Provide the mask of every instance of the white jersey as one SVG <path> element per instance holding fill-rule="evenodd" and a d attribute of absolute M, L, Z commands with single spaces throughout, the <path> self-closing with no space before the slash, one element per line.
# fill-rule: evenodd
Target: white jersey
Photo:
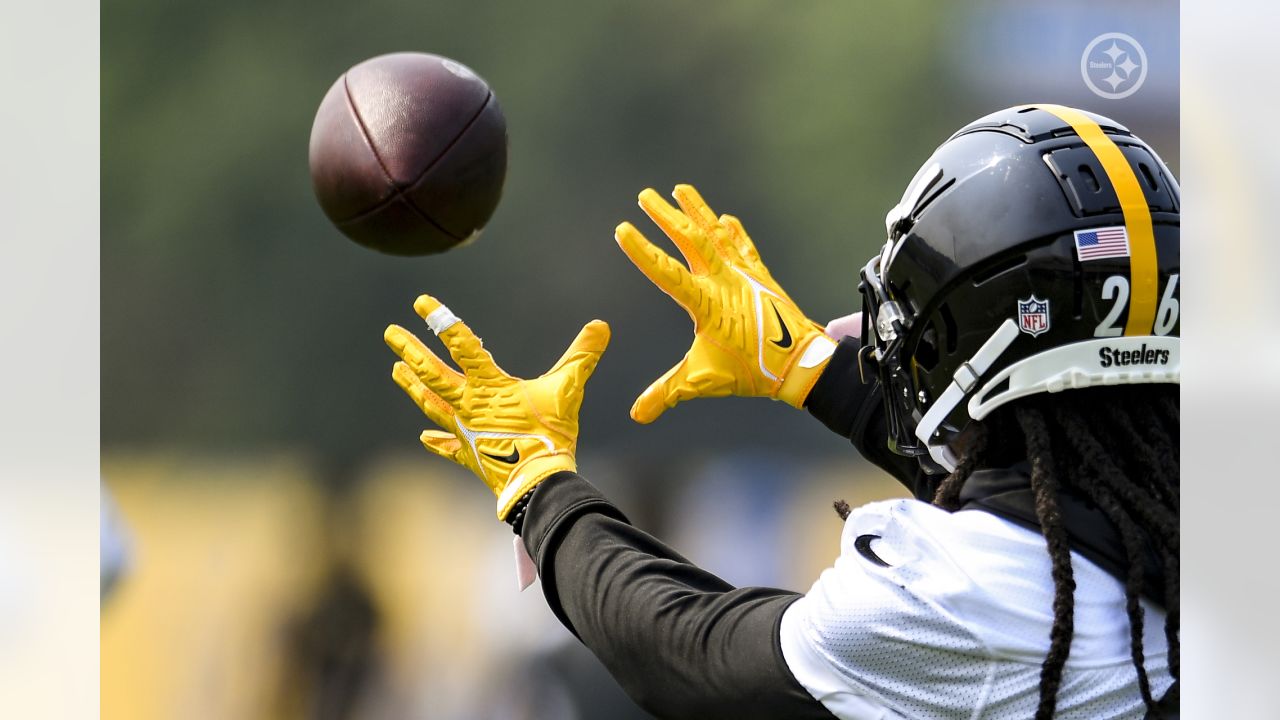
<path fill-rule="evenodd" d="M 802 598 L 787 608 L 781 623 L 781 644 L 787 664 L 798 681 L 835 716 L 846 720 L 938 719 L 947 718 L 1025 720 L 1034 716 L 1038 704 L 1041 667 L 1049 647 L 1054 589 L 1046 543 L 1039 534 L 983 511 L 949 512 L 916 500 L 893 500 L 860 507 L 849 516 L 841 536 L 841 555 Z M 1075 593 L 1074 635 L 1057 698 L 1057 718 L 1097 719 L 1145 717 L 1130 649 L 1130 631 L 1123 585 L 1091 561 L 1072 553 Z M 1145 601 L 1145 665 L 1157 700 L 1170 687 L 1163 611 Z"/>

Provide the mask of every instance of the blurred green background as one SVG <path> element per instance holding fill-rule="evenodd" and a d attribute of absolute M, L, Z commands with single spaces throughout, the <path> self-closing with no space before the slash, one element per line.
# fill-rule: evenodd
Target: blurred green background
<path fill-rule="evenodd" d="M 780 532 L 825 522 L 826 539 L 764 579 L 801 589 L 834 554 L 839 529 L 823 499 L 792 513 L 795 499 L 816 488 L 862 499 L 889 493 L 857 459 L 845 441 L 779 403 L 731 399 L 684 404 L 650 427 L 636 426 L 626 414 L 634 397 L 684 353 L 692 330 L 686 315 L 633 268 L 613 243 L 612 228 L 626 218 L 659 240 L 634 203 L 640 189 L 693 182 L 716 211 L 739 215 L 779 282 L 819 322 L 857 310 L 856 271 L 883 241 L 883 215 L 933 148 L 962 124 L 1001 107 L 1035 100 L 1074 104 L 1111 116 L 1152 142 L 1178 172 L 1178 30 L 1177 3 L 787 2 L 394 2 L 332 3 L 232 0 L 210 3 L 116 0 L 102 12 L 102 441 L 107 485 L 118 492 L 125 525 L 134 527 L 135 567 L 104 616 L 104 697 L 138 718 L 136 702 L 161 679 L 110 675 L 146 653 L 219 667 L 198 643 L 177 649 L 148 644 L 156 609 L 199 591 L 258 551 L 227 551 L 220 538 L 240 527 L 243 507 L 280 507 L 261 539 L 316 537 L 279 557 L 279 567 L 327 567 L 281 618 L 330 601 L 348 570 L 371 584 L 366 539 L 345 537 L 391 462 L 395 489 L 429 506 L 441 491 L 501 546 L 508 543 L 477 483 L 418 449 L 416 437 L 427 421 L 388 379 L 393 356 L 380 339 L 387 323 L 415 324 L 411 301 L 424 290 L 440 298 L 478 330 L 503 367 L 517 375 L 538 374 L 553 362 L 585 320 L 609 320 L 614 339 L 589 387 L 582 412 L 581 465 L 585 474 L 630 500 L 644 526 L 679 537 L 682 522 L 673 486 L 699 503 L 698 487 L 720 488 L 715 462 L 770 468 L 797 491 L 776 505 Z M 383 257 L 344 239 L 325 219 L 311 193 L 306 150 L 313 114 L 326 89 L 348 67 L 373 55 L 406 49 L 448 55 L 472 67 L 493 86 L 509 122 L 510 156 L 504 199 L 481 240 L 449 254 L 417 259 Z M 1080 53 L 1092 36 L 1123 31 L 1142 41 L 1151 65 L 1145 88 L 1126 100 L 1091 96 L 1080 79 Z M 467 709 L 411 703 L 365 717 L 542 717 Z M 348 717 L 252 703 L 210 717 Z M 188 546 L 212 568 L 197 578 L 156 569 L 189 565 L 191 556 L 147 550 Z M 430 549 L 404 541 L 402 573 L 429 573 Z M 205 512 L 221 506 L 201 535 L 180 519 L 195 503 Z M 373 601 L 383 609 L 414 596 L 393 584 Z M 483 560 L 508 594 L 505 560 Z M 737 540 L 728 525 L 703 557 Z M 438 668 L 439 658 L 409 653 L 420 668 Z M 284 487 L 271 503 L 251 499 Z"/>
<path fill-rule="evenodd" d="M 387 378 L 392 357 L 380 340 L 387 322 L 418 322 L 410 307 L 418 292 L 430 291 L 467 319 L 510 372 L 539 373 L 552 363 L 582 323 L 596 316 L 610 321 L 615 337 L 585 400 L 583 446 L 627 448 L 638 453 L 750 441 L 814 450 L 834 445 L 802 423 L 776 422 L 786 411 L 732 400 L 684 407 L 650 429 L 635 428 L 626 415 L 634 396 L 683 354 L 690 330 L 686 315 L 645 280 L 614 246 L 612 228 L 623 219 L 640 220 L 634 196 L 647 185 L 666 193 L 677 182 L 695 182 L 717 210 L 740 215 L 779 279 L 817 319 L 855 310 L 855 268 L 880 241 L 883 214 L 931 148 L 980 107 L 950 112 L 963 99 L 946 80 L 944 57 L 894 48 L 935 46 L 951 18 L 920 2 L 883 5 L 873 23 L 838 2 L 790 8 L 775 2 L 711 3 L 391 3 L 328 4 L 239 2 L 178 6 L 133 0 L 104 14 L 103 425 L 107 445 L 163 442 L 230 450 L 285 444 L 319 450 L 341 463 L 414 442 L 421 419 Z M 379 256 L 344 239 L 323 217 L 311 193 L 305 153 L 314 110 L 333 79 L 358 60 L 395 50 L 424 50 L 458 58 L 478 71 L 494 87 L 510 124 L 510 170 L 502 204 L 480 242 L 446 255 L 410 260 Z"/>
<path fill-rule="evenodd" d="M 387 378 L 392 358 L 379 337 L 387 322 L 415 323 L 410 303 L 423 290 L 442 298 L 478 330 L 508 371 L 529 374 L 546 369 L 583 322 L 596 316 L 611 322 L 615 337 L 586 398 L 583 446 L 653 452 L 762 442 L 809 453 L 842 448 L 777 406 L 733 400 L 684 406 L 651 428 L 635 428 L 625 414 L 634 396 L 682 355 L 691 329 L 683 312 L 642 278 L 615 247 L 611 230 L 624 218 L 643 224 L 634 197 L 647 185 L 666 193 L 677 182 L 695 183 L 717 211 L 740 215 L 775 275 L 809 314 L 820 321 L 857 309 L 856 270 L 882 241 L 882 218 L 928 153 L 961 124 L 1005 105 L 1038 100 L 1073 101 L 1131 123 L 1176 162 L 1176 113 L 1150 116 L 1152 89 L 1130 102 L 1090 99 L 1078 78 L 1079 42 L 1053 71 L 1072 92 L 1019 93 L 1002 77 L 980 93 L 970 72 L 990 63 L 1016 75 L 1042 75 L 1038 57 L 1020 68 L 989 51 L 1011 43 L 986 34 L 1018 6 L 911 1 L 890 3 L 676 2 L 401 2 L 327 3 L 226 1 L 212 4 L 124 0 L 103 8 L 103 441 L 109 447 L 162 443 L 221 450 L 293 445 L 344 463 L 414 442 L 421 419 Z M 305 153 L 314 111 L 327 88 L 347 67 L 369 56 L 402 49 L 457 57 L 488 79 L 510 122 L 510 170 L 502 203 L 481 242 L 445 255 L 411 260 L 380 256 L 352 244 L 326 222 L 311 193 Z M 1022 19 L 1021 42 L 1043 45 L 1091 8 Z M 1176 12 L 1164 29 L 1142 22 L 1149 46 L 1176 39 Z M 1113 27 L 1115 13 L 1099 14 L 1098 27 Z"/>

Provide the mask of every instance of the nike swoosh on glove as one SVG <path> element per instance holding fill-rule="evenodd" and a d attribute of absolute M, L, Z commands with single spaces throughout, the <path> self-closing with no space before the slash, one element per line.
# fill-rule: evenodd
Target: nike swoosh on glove
<path fill-rule="evenodd" d="M 419 438 L 427 450 L 471 469 L 497 496 L 497 517 L 503 521 L 520 498 L 546 478 L 559 471 L 576 470 L 575 451 L 579 432 L 578 419 L 585 383 L 592 374 L 610 339 L 609 325 L 597 319 L 587 324 L 556 364 L 543 376 L 529 380 L 513 377 L 500 368 L 472 330 L 434 297 L 421 295 L 413 307 L 445 345 L 461 372 L 444 363 L 412 333 L 397 325 L 388 325 L 383 338 L 402 361 L 394 364 L 392 378 L 434 423 L 444 430 L 424 430 Z"/>
<path fill-rule="evenodd" d="M 800 408 L 832 355 L 836 343 L 824 334 L 823 327 L 809 320 L 772 277 L 737 217 L 715 215 L 692 186 L 681 184 L 672 192 L 681 209 L 673 208 L 651 188 L 639 193 L 639 205 L 674 243 L 688 264 L 687 268 L 648 241 L 632 224 L 624 222 L 616 228 L 615 237 L 624 254 L 656 285 L 688 312 L 694 323 L 694 340 L 684 359 L 651 385 L 636 401 L 630 413 L 635 421 L 648 424 L 679 402 L 700 397 L 767 396 Z"/>

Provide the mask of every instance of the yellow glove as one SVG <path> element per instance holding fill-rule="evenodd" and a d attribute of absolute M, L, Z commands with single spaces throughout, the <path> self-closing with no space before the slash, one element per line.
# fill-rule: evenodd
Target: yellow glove
<path fill-rule="evenodd" d="M 622 250 L 649 279 L 687 311 L 694 323 L 695 340 L 683 360 L 650 386 L 635 402 L 630 414 L 635 421 L 647 424 L 681 401 L 699 397 L 768 396 L 800 408 L 833 353 L 836 343 L 824 335 L 823 327 L 809 320 L 772 278 L 738 219 L 725 214 L 717 218 L 692 186 L 679 184 L 672 193 L 682 210 L 671 207 L 651 188 L 639 193 L 639 205 L 675 244 L 688 264 L 687 268 L 648 241 L 635 227 L 626 221 L 617 227 L 615 237 Z"/>
<path fill-rule="evenodd" d="M 462 464 L 480 477 L 497 496 L 497 517 L 503 521 L 522 496 L 554 472 L 577 469 L 574 457 L 578 433 L 578 415 L 585 385 L 610 339 L 609 326 L 598 319 L 587 324 L 556 364 L 542 377 L 526 381 L 509 375 L 498 366 L 473 331 L 435 298 L 422 294 L 413 307 L 443 342 L 462 373 L 443 362 L 414 335 L 398 325 L 389 325 L 384 334 L 385 341 L 402 360 L 393 366 L 393 379 L 434 423 L 446 431 L 425 430 L 419 438 L 428 451 Z"/>

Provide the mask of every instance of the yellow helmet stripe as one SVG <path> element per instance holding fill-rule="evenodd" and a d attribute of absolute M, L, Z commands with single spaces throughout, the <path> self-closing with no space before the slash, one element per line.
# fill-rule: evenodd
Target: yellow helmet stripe
<path fill-rule="evenodd" d="M 1118 147 L 1095 122 L 1079 110 L 1049 103 L 1030 106 L 1050 113 L 1070 125 L 1081 139 L 1095 154 L 1118 196 L 1130 242 L 1130 276 L 1131 300 L 1124 333 L 1128 335 L 1150 335 L 1153 331 L 1159 296 L 1158 264 L 1152 220 L 1149 206 L 1133 169 Z"/>

